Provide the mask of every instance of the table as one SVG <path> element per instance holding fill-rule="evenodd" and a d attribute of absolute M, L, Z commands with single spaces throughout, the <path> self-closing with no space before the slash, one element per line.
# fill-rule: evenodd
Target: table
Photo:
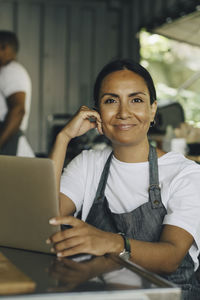
<path fill-rule="evenodd" d="M 126 262 L 114 255 L 97 257 L 85 256 L 79 256 L 73 259 L 58 259 L 53 255 L 4 247 L 0 247 L 0 252 L 13 264 L 36 283 L 35 289 L 29 293 L 17 295 L 2 295 L 0 298 L 9 300 L 26 299 L 30 300 L 35 299 L 40 299 L 44 300 L 55 299 L 90 300 L 98 299 L 105 300 L 123 300 L 127 299 L 138 300 L 152 300 L 156 299 L 163 300 L 180 300 L 181 289 L 158 276 L 130 262 Z M 0 272 L 0 277 L 4 274 Z"/>

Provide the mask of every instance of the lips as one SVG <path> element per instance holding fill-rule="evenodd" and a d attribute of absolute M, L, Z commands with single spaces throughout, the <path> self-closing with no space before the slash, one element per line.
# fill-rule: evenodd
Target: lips
<path fill-rule="evenodd" d="M 115 125 L 116 128 L 120 130 L 125 130 L 125 131 L 130 129 L 134 127 L 135 126 L 137 125 L 133 124 L 118 124 L 120 125 Z"/>

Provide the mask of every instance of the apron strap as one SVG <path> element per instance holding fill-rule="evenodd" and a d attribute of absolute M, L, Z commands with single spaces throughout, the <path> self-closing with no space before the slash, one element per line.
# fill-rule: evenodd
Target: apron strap
<path fill-rule="evenodd" d="M 99 203 L 100 200 L 101 198 L 103 202 L 102 195 L 103 197 L 104 193 L 106 185 L 109 172 L 110 165 L 113 154 L 113 151 L 112 151 L 109 156 L 107 160 L 102 173 L 100 179 L 98 187 L 94 201 L 94 203 L 97 199 Z"/>
<path fill-rule="evenodd" d="M 149 186 L 149 199 L 153 208 L 159 208 L 163 206 L 161 198 L 161 193 L 159 185 L 159 181 L 158 166 L 156 149 L 150 143 L 149 156 L 149 181 L 150 185 Z"/>
<path fill-rule="evenodd" d="M 14 134 L 13 134 L 5 144 L 6 145 L 2 145 L 4 146 L 0 148 L 0 155 L 7 155 L 16 156 L 17 152 L 18 143 L 19 139 L 22 135 L 24 135 L 22 131 L 20 129 Z"/>

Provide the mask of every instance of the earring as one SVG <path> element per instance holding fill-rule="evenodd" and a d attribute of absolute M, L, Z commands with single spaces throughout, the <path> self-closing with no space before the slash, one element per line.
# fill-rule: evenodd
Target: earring
<path fill-rule="evenodd" d="M 151 123 L 150 121 L 150 127 L 154 127 L 156 124 L 155 118 Z"/>

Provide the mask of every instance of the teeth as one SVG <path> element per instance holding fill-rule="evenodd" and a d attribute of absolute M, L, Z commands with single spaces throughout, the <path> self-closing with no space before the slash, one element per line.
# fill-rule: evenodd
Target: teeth
<path fill-rule="evenodd" d="M 122 129 L 128 129 L 132 127 L 132 125 L 119 125 L 118 127 Z"/>

